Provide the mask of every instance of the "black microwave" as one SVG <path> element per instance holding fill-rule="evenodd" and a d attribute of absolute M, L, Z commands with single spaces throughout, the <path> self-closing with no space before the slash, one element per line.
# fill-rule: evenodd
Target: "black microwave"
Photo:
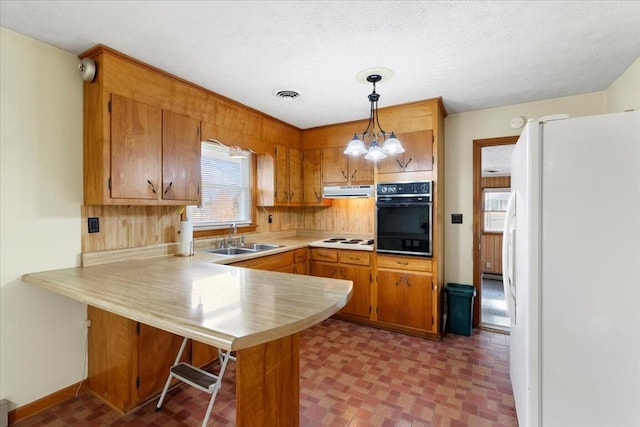
<path fill-rule="evenodd" d="M 381 183 L 376 186 L 376 248 L 377 252 L 425 256 L 432 256 L 433 252 L 432 247 L 432 193 L 433 183 L 429 181 L 397 183 Z"/>

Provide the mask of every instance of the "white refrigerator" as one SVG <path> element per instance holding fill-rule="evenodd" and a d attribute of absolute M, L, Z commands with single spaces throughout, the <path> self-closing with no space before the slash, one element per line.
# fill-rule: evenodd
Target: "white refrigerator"
<path fill-rule="evenodd" d="M 507 210 L 503 243 L 504 288 L 511 320 L 510 353 L 510 372 L 519 427 L 625 427 L 640 426 L 640 111 L 577 118 L 529 120 L 512 153 L 511 196 Z"/>

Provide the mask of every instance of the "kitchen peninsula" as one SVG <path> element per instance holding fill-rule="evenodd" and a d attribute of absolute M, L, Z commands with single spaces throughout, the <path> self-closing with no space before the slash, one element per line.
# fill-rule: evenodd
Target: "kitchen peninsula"
<path fill-rule="evenodd" d="M 351 281 L 305 276 L 301 281 L 299 276 L 216 264 L 204 253 L 189 257 L 165 257 L 147 260 L 137 260 L 27 274 L 23 275 L 23 280 L 113 314 L 226 350 L 236 351 L 236 406 L 238 426 L 280 425 L 298 425 L 299 409 L 299 359 L 298 332 L 326 319 L 343 307 L 351 297 L 352 285 Z"/>

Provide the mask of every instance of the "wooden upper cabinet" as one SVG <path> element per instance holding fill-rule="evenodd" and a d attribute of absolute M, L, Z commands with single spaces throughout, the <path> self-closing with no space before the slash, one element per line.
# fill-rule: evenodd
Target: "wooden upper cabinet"
<path fill-rule="evenodd" d="M 372 184 L 374 180 L 374 165 L 372 161 L 365 160 L 364 156 L 354 157 L 348 156 L 344 154 L 344 147 L 332 147 L 322 149 L 322 177 L 323 184 L 343 185 L 358 184 Z"/>
<path fill-rule="evenodd" d="M 172 200 L 195 203 L 199 203 L 200 195 L 201 174 L 200 167 L 201 150 L 200 131 L 200 122 L 190 117 L 164 110 L 162 115 L 163 119 L 162 148 L 162 199 L 167 200 Z"/>
<path fill-rule="evenodd" d="M 105 120 L 86 126 L 90 119 L 85 116 L 84 167 L 84 197 L 86 205 L 175 205 L 198 204 L 200 199 L 200 124 L 198 120 L 112 93 L 108 100 Z"/>
<path fill-rule="evenodd" d="M 162 138 L 162 111 L 158 108 L 148 105 L 117 95 L 111 95 L 111 173 L 110 178 L 111 198 L 120 199 L 131 199 L 154 200 L 158 199 L 161 186 Z"/>
<path fill-rule="evenodd" d="M 303 197 L 303 175 L 302 162 L 303 160 L 302 151 L 297 149 L 288 148 L 289 166 L 288 180 L 289 184 L 289 203 L 291 204 L 298 205 L 302 203 Z"/>
<path fill-rule="evenodd" d="M 300 206 L 302 203 L 302 195 L 303 191 L 302 182 L 302 151 L 282 145 L 275 144 L 273 157 L 270 153 L 258 154 L 258 180 L 259 200 L 258 205 L 263 206 Z"/>
<path fill-rule="evenodd" d="M 322 166 L 322 149 L 303 150 L 303 204 L 307 206 L 327 206 L 331 204 L 331 200 L 322 198 L 322 175 L 323 171 Z"/>
<path fill-rule="evenodd" d="M 423 130 L 419 131 L 397 134 L 397 137 L 406 151 L 403 153 L 389 156 L 379 161 L 378 168 L 378 173 L 391 173 L 421 171 L 431 171 L 433 168 L 433 135 L 432 130 Z"/>

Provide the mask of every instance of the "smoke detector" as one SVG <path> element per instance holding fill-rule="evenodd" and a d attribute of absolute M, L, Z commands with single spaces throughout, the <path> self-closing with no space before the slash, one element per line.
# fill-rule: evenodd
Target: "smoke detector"
<path fill-rule="evenodd" d="M 286 100 L 293 100 L 298 98 L 301 96 L 299 92 L 292 90 L 281 89 L 277 89 L 272 92 L 272 93 L 276 98 Z"/>

